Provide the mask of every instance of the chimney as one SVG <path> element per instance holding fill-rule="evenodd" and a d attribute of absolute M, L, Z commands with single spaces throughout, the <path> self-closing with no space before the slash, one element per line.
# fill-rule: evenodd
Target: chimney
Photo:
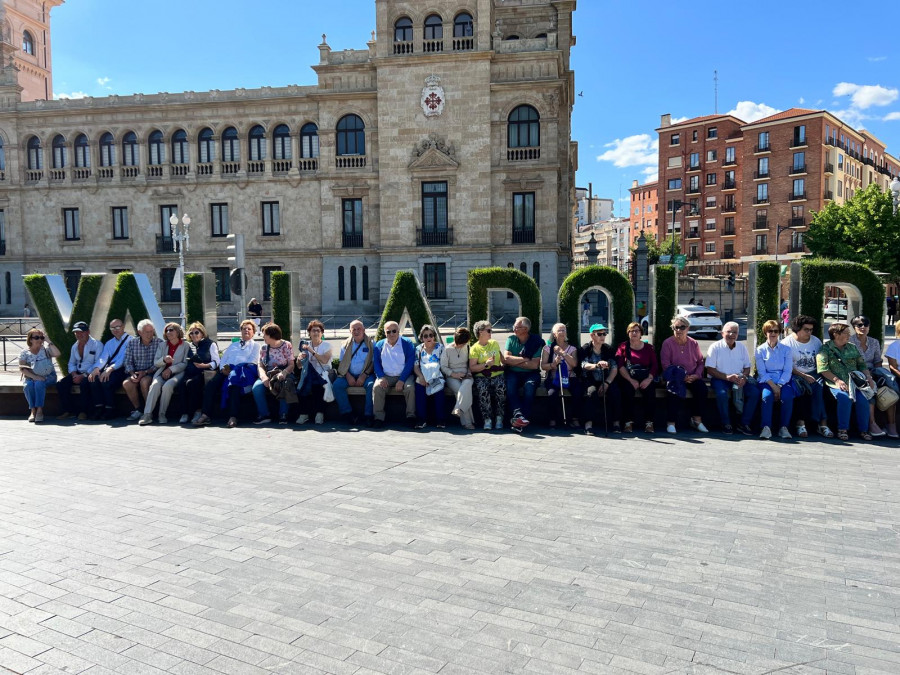
<path fill-rule="evenodd" d="M 637 188 L 639 184 L 639 181 L 636 179 L 635 178 L 632 182 L 632 189 Z"/>
<path fill-rule="evenodd" d="M 666 127 L 671 126 L 671 114 L 665 114 L 661 115 L 661 121 L 660 126 L 662 127 Z"/>

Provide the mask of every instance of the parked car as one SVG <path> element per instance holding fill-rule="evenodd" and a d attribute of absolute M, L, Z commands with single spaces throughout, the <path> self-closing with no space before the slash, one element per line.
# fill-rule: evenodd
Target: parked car
<path fill-rule="evenodd" d="M 705 336 L 711 338 L 717 338 L 721 332 L 723 323 L 718 313 L 710 308 L 700 305 L 677 305 L 677 314 L 686 318 L 690 326 L 688 332 L 691 337 Z"/>
<path fill-rule="evenodd" d="M 831 299 L 826 304 L 824 310 L 824 317 L 827 318 L 848 319 L 848 303 L 846 299 Z"/>

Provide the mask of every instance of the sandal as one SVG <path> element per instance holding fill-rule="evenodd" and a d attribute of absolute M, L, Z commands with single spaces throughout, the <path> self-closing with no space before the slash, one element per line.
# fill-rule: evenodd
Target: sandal
<path fill-rule="evenodd" d="M 233 428 L 237 427 L 237 418 L 235 417 L 230 417 L 227 423 L 227 428 Z"/>
<path fill-rule="evenodd" d="M 625 423 L 624 428 L 624 433 L 633 433 L 633 422 L 630 422 L 630 421 Z"/>
<path fill-rule="evenodd" d="M 842 441 L 847 441 L 849 440 L 849 436 L 847 430 L 843 429 L 839 429 L 837 433 L 837 438 Z"/>
<path fill-rule="evenodd" d="M 822 436 L 826 438 L 833 438 L 834 434 L 827 425 L 818 425 L 818 433 Z M 846 434 L 846 430 L 844 433 Z"/>
<path fill-rule="evenodd" d="M 808 437 L 808 433 L 806 427 L 804 427 L 806 426 L 801 424 L 797 426 L 796 430 L 798 437 L 802 438 L 806 438 Z"/>
<path fill-rule="evenodd" d="M 872 434 L 868 432 L 862 432 L 861 431 L 860 436 L 863 441 L 872 441 L 873 439 L 873 434 Z"/>
<path fill-rule="evenodd" d="M 646 422 L 645 425 L 644 429 L 645 433 L 654 433 L 654 426 L 653 422 Z"/>

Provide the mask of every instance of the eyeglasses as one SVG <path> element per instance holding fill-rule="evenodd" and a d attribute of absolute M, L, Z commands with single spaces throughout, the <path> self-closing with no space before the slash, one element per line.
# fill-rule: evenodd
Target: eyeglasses
<path fill-rule="evenodd" d="M 688 326 L 682 325 L 677 325 L 672 328 L 676 331 L 684 331 L 688 329 Z"/>
<path fill-rule="evenodd" d="M 113 330 L 120 330 L 124 328 L 124 326 L 120 325 L 113 325 L 115 326 L 110 326 L 110 329 Z"/>
<path fill-rule="evenodd" d="M 594 336 L 604 337 L 608 335 L 608 332 L 596 331 L 591 334 Z"/>
<path fill-rule="evenodd" d="M 393 329 L 389 330 L 386 330 L 385 333 L 389 335 L 398 333 L 398 329 Z"/>
<path fill-rule="evenodd" d="M 173 332 L 177 332 L 175 328 L 167 328 L 163 331 L 166 333 Z"/>
<path fill-rule="evenodd" d="M 871 325 L 870 324 L 867 320 L 866 322 L 858 322 L 853 325 L 857 328 L 867 328 Z"/>
<path fill-rule="evenodd" d="M 41 335 L 42 336 L 32 336 L 33 339 L 38 340 L 45 340 L 45 336 Z"/>
<path fill-rule="evenodd" d="M 482 332 L 491 333 L 493 332 L 492 329 L 493 328 L 484 328 L 483 327 Z"/>
<path fill-rule="evenodd" d="M 193 335 L 202 335 L 202 332 L 198 330 L 193 330 L 188 334 Z"/>
<path fill-rule="evenodd" d="M 433 333 L 426 333 L 428 334 L 423 334 L 422 338 L 425 339 L 434 338 L 437 336 Z"/>

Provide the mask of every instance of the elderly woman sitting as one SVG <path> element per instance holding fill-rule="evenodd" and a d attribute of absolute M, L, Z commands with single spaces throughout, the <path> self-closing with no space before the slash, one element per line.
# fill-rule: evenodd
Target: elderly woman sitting
<path fill-rule="evenodd" d="M 158 422 L 165 425 L 168 421 L 166 413 L 173 394 L 183 378 L 187 363 L 188 345 L 184 340 L 184 331 L 179 324 L 171 322 L 166 324 L 164 331 L 165 340 L 158 346 L 154 363 L 156 371 L 148 391 L 143 415 L 139 421 L 139 425 L 143 426 L 151 423 L 154 408 L 159 400 Z"/>
<path fill-rule="evenodd" d="M 420 343 L 416 348 L 416 359 L 413 369 L 415 376 L 416 415 L 417 419 L 415 428 L 424 429 L 427 424 L 427 408 L 429 398 L 434 402 L 436 427 L 440 429 L 445 428 L 446 411 L 444 386 L 444 376 L 440 366 L 442 353 L 444 348 L 438 338 L 437 330 L 431 324 L 424 324 L 418 335 Z"/>
<path fill-rule="evenodd" d="M 837 402 L 838 430 L 837 435 L 840 440 L 845 441 L 849 438 L 848 433 L 851 407 L 855 404 L 855 415 L 861 438 L 865 440 L 873 440 L 869 430 L 870 409 L 871 401 L 851 381 L 851 372 L 858 371 L 863 373 L 869 386 L 874 389 L 874 383 L 863 358 L 856 346 L 849 342 L 850 334 L 849 325 L 842 323 L 833 323 L 828 330 L 831 340 L 825 343 L 816 358 L 818 374 L 825 380 L 829 390 Z"/>
<path fill-rule="evenodd" d="M 474 386 L 477 393 L 485 430 L 503 429 L 503 417 L 506 400 L 506 381 L 504 377 L 504 357 L 497 342 L 492 339 L 492 325 L 487 321 L 477 321 L 473 327 L 477 341 L 469 350 L 469 368 L 474 377 Z M 496 428 L 492 421 L 496 420 Z"/>
<path fill-rule="evenodd" d="M 659 374 L 659 366 L 654 347 L 641 341 L 642 331 L 639 323 L 633 322 L 627 326 L 628 339 L 619 345 L 616 355 L 625 419 L 624 432 L 632 433 L 635 416 L 635 395 L 638 390 L 642 391 L 642 399 L 645 420 L 644 429 L 646 433 L 654 433 L 656 378 Z"/>
<path fill-rule="evenodd" d="M 897 385 L 890 371 L 883 367 L 883 358 L 880 341 L 869 336 L 870 326 L 870 321 L 866 316 L 860 315 L 852 319 L 851 324 L 856 334 L 851 335 L 849 341 L 858 348 L 874 380 L 878 386 L 887 386 L 897 391 Z M 881 437 L 887 434 L 893 438 L 897 438 L 896 418 L 896 404 L 884 410 L 888 429 L 886 433 L 875 421 L 875 411 L 876 407 L 873 403 L 870 407 L 870 414 L 869 431 L 873 437 Z"/>
<path fill-rule="evenodd" d="M 607 328 L 602 324 L 593 324 L 590 328 L 590 341 L 582 346 L 577 356 L 580 362 L 581 382 L 586 395 L 583 404 L 583 415 L 585 419 L 584 430 L 586 435 L 594 435 L 593 426 L 600 423 L 601 412 L 605 431 L 608 431 L 611 419 L 613 433 L 620 433 L 621 399 L 616 376 L 617 367 L 615 359 L 615 350 L 605 341 L 608 334 Z"/>
<path fill-rule="evenodd" d="M 663 371 L 663 377 L 667 382 L 667 433 L 676 433 L 676 423 L 681 400 L 686 398 L 686 393 L 690 391 L 689 405 L 691 418 L 690 423 L 692 428 L 703 433 L 708 433 L 707 427 L 703 424 L 702 417 L 707 402 L 708 388 L 703 378 L 705 367 L 705 361 L 697 341 L 688 336 L 689 323 L 687 319 L 681 316 L 676 316 L 670 324 L 674 334 L 664 341 L 660 353 L 661 366 Z"/>
<path fill-rule="evenodd" d="M 762 328 L 767 340 L 756 348 L 756 364 L 761 397 L 761 429 L 760 438 L 769 440 L 772 436 L 772 422 L 774 403 L 781 401 L 779 438 L 792 439 L 789 428 L 793 407 L 794 391 L 792 381 L 793 360 L 790 347 L 779 342 L 781 328 L 778 321 L 770 320 L 765 322 Z"/>
<path fill-rule="evenodd" d="M 440 358 L 441 370 L 444 376 L 445 385 L 451 394 L 455 394 L 457 400 L 451 413 L 459 417 L 462 427 L 469 430 L 474 429 L 474 423 L 472 410 L 473 398 L 473 379 L 469 369 L 469 356 L 470 350 L 469 343 L 471 335 L 467 327 L 460 327 L 455 331 L 453 344 L 444 348 Z"/>
<path fill-rule="evenodd" d="M 557 323 L 552 327 L 550 341 L 542 349 L 540 367 L 546 374 L 545 382 L 548 396 L 551 400 L 552 412 L 549 424 L 551 428 L 566 424 L 568 414 L 572 428 L 580 428 L 578 405 L 580 401 L 581 388 L 577 375 L 578 359 L 576 346 L 568 344 L 566 326 L 562 323 Z M 564 396 L 566 390 L 570 391 L 569 408 L 566 412 Z"/>

